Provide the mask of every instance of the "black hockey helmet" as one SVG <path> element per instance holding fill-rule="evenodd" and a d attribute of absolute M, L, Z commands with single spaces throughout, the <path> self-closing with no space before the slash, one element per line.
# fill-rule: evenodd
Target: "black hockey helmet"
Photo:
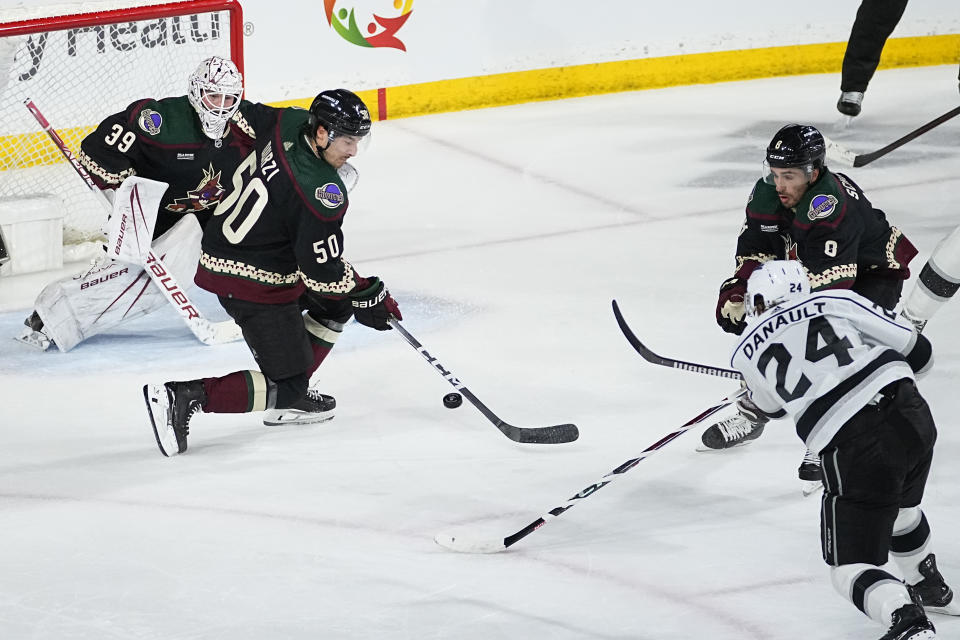
<path fill-rule="evenodd" d="M 367 135 L 371 128 L 371 120 L 368 109 L 362 100 L 354 93 L 345 89 L 324 90 L 316 96 L 310 107 L 309 131 L 311 136 L 315 136 L 319 126 L 323 126 L 332 136 L 338 134 L 362 137 Z"/>
<path fill-rule="evenodd" d="M 814 127 L 810 125 L 788 124 L 779 130 L 771 141 L 766 150 L 766 163 L 769 167 L 780 168 L 801 168 L 809 175 L 816 169 L 823 169 L 826 153 L 826 145 L 822 134 Z"/>

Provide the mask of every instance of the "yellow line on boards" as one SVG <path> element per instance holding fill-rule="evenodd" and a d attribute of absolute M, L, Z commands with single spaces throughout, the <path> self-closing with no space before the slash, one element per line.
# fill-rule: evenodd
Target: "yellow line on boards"
<path fill-rule="evenodd" d="M 669 56 L 534 70 L 400 86 L 386 88 L 387 117 L 392 119 L 434 113 L 616 92 L 819 73 L 840 73 L 846 43 L 826 43 Z M 890 39 L 885 47 L 879 68 L 914 67 L 956 63 L 960 57 L 960 34 Z"/>
<path fill-rule="evenodd" d="M 559 67 L 397 86 L 356 92 L 368 106 L 374 120 L 402 118 L 437 113 L 617 92 L 819 73 L 839 73 L 846 44 L 841 42 L 700 53 Z M 879 69 L 954 64 L 960 59 L 960 34 L 889 39 L 879 64 Z M 40 132 L 0 136 L 0 171 L 65 161 Z M 71 148 L 79 148 L 79 141 L 95 127 L 91 125 L 66 129 L 60 132 Z M 277 107 L 296 106 L 308 109 L 313 96 L 269 103 Z M 25 158 L 21 149 L 24 144 L 32 148 L 48 145 L 51 152 Z"/>

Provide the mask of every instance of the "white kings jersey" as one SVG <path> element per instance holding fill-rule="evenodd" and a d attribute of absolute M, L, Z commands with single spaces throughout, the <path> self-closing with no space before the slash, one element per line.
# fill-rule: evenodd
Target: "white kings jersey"
<path fill-rule="evenodd" d="M 914 377 L 912 365 L 918 369 L 929 367 L 929 342 L 920 336 L 909 322 L 898 320 L 895 314 L 848 290 L 832 290 L 810 296 L 799 302 L 768 311 L 749 324 L 747 331 L 731 357 L 731 365 L 742 373 L 756 406 L 774 417 L 789 415 L 795 421 L 797 433 L 811 451 L 819 453 L 853 415 L 874 399 L 884 386 L 897 380 Z M 924 343 L 923 354 L 913 352 L 919 338 Z"/>

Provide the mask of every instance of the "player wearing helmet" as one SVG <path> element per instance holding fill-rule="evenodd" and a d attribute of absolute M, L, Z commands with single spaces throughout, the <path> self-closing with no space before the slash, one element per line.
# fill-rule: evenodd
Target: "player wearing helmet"
<path fill-rule="evenodd" d="M 931 543 L 931 528 L 920 506 L 932 460 L 937 431 L 930 412 L 915 383 L 915 374 L 922 374 L 932 365 L 931 343 L 908 322 L 851 290 L 824 289 L 812 294 L 806 268 L 797 261 L 770 260 L 755 268 L 747 281 L 745 299 L 747 327 L 731 358 L 731 365 L 743 374 L 752 410 L 773 418 L 790 416 L 800 437 L 819 458 L 824 469 L 821 517 L 822 552 L 836 590 L 873 620 L 889 628 L 883 640 L 934 639 L 936 633 L 926 614 L 930 612 L 960 616 L 960 607 L 937 567 Z M 903 581 L 885 570 L 887 561 L 897 564 Z"/>
<path fill-rule="evenodd" d="M 844 174 L 831 172 L 825 164 L 826 146 L 820 132 L 811 125 L 789 124 L 778 131 L 766 149 L 763 176 L 755 185 L 747 201 L 745 219 L 737 241 L 734 274 L 721 285 L 715 318 L 723 330 L 740 335 L 745 327 L 744 296 L 749 275 L 760 265 L 772 259 L 795 258 L 802 263 L 809 277 L 811 290 L 851 289 L 888 310 L 895 307 L 909 273 L 908 264 L 918 252 L 900 230 L 889 224 L 883 211 L 874 207 L 854 181 Z M 709 427 L 702 436 L 703 449 L 724 449 L 751 441 L 761 435 L 766 419 L 745 405 L 738 414 Z M 819 481 L 820 470 L 815 456 L 810 455 L 800 469 L 801 479 Z"/>
<path fill-rule="evenodd" d="M 402 318 L 396 303 L 378 277 L 362 277 L 345 258 L 346 245 L 341 226 L 349 205 L 348 190 L 340 174 L 370 132 L 371 122 L 367 108 L 357 95 L 343 89 L 324 91 L 317 95 L 308 111 L 292 108 L 277 111 L 274 128 L 257 139 L 256 146 L 230 178 L 235 190 L 219 204 L 204 234 L 196 284 L 218 295 L 222 306 L 241 328 L 259 369 L 238 371 L 223 376 L 144 386 L 144 393 L 157 442 L 163 454 L 170 457 L 186 451 L 190 418 L 197 412 L 228 413 L 271 411 L 268 423 L 319 421 L 332 417 L 334 398 L 307 390 L 310 377 L 328 355 L 350 317 L 376 330 L 390 330 L 389 318 Z"/>
<path fill-rule="evenodd" d="M 153 236 L 155 249 L 180 283 L 191 282 L 199 258 L 202 229 L 217 205 L 230 191 L 229 177 L 253 147 L 256 129 L 269 118 L 273 108 L 241 100 L 244 82 L 234 62 L 217 56 L 203 60 L 188 79 L 188 94 L 158 99 L 148 98 L 135 101 L 123 111 L 106 117 L 81 143 L 78 158 L 99 188 L 112 200 L 112 194 L 126 178 L 133 175 L 165 182 L 169 185 L 161 201 Z M 86 272 L 48 284 L 38 297 L 19 340 L 44 350 L 55 344 L 62 351 L 68 351 L 87 338 L 165 306 L 168 302 L 143 271 L 135 266 L 102 258 Z"/>

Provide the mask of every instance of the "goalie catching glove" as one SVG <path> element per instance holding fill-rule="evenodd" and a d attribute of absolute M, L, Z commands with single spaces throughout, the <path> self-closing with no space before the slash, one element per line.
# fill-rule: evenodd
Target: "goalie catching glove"
<path fill-rule="evenodd" d="M 393 329 L 389 323 L 391 317 L 402 320 L 402 316 L 396 302 L 392 297 L 382 281 L 378 277 L 367 278 L 367 287 L 350 295 L 355 320 L 364 325 L 381 331 Z"/>

